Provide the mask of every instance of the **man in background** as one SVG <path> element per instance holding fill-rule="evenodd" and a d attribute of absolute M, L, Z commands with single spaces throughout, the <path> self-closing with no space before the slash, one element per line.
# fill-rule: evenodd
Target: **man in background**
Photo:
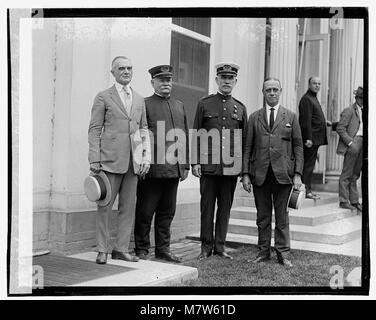
<path fill-rule="evenodd" d="M 337 154 L 344 156 L 343 167 L 339 181 L 339 206 L 346 209 L 362 211 L 362 206 L 359 202 L 359 196 L 357 188 L 357 181 L 359 178 L 362 170 L 363 156 L 363 122 L 362 118 L 363 112 L 363 87 L 358 87 L 358 89 L 354 91 L 355 98 L 355 102 L 352 106 L 347 108 L 342 111 L 339 122 L 337 126 L 337 132 L 340 137 L 337 149 Z"/>
<path fill-rule="evenodd" d="M 299 105 L 299 122 L 301 129 L 303 142 L 304 160 L 304 166 L 303 170 L 302 181 L 305 185 L 306 189 L 306 198 L 315 200 L 319 199 L 319 196 L 313 193 L 311 187 L 313 171 L 315 166 L 318 152 L 320 145 L 328 145 L 327 136 L 327 128 L 326 130 L 327 123 L 320 104 L 317 98 L 317 95 L 321 86 L 321 81 L 319 77 L 311 77 L 308 81 L 308 89 L 301 99 Z"/>

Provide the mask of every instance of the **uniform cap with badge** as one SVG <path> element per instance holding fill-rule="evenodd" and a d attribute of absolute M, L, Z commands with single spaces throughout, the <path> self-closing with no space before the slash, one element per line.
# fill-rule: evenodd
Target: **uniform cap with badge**
<path fill-rule="evenodd" d="M 216 73 L 218 75 L 230 75 L 237 76 L 237 74 L 240 68 L 238 64 L 231 62 L 222 62 L 215 65 Z"/>
<path fill-rule="evenodd" d="M 151 75 L 152 79 L 156 78 L 157 77 L 172 77 L 173 75 L 173 67 L 170 65 L 158 65 L 148 70 L 148 71 Z"/>

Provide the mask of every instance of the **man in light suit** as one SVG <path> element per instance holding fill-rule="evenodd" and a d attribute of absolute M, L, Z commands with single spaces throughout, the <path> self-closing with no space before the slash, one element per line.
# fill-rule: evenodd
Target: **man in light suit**
<path fill-rule="evenodd" d="M 344 155 L 343 167 L 339 181 L 339 206 L 346 209 L 362 211 L 362 206 L 359 202 L 359 197 L 357 189 L 357 180 L 359 179 L 362 168 L 363 156 L 363 122 L 362 118 L 363 108 L 363 87 L 359 87 L 354 92 L 356 102 L 350 107 L 343 110 L 336 130 L 340 137 L 337 149 L 337 154 Z"/>
<path fill-rule="evenodd" d="M 279 98 L 282 91 L 279 79 L 267 78 L 263 85 L 263 90 L 266 106 L 251 114 L 248 121 L 243 159 L 243 188 L 250 193 L 252 183 L 257 213 L 258 239 L 259 254 L 252 262 L 257 263 L 270 259 L 272 210 L 274 206 L 275 218 L 275 249 L 277 254 L 278 262 L 288 267 L 293 267 L 289 259 L 290 243 L 289 235 L 288 200 L 293 185 L 298 190 L 301 186 L 301 176 L 303 168 L 303 146 L 300 127 L 297 117 L 294 113 L 279 104 Z"/>
<path fill-rule="evenodd" d="M 104 171 L 110 182 L 112 193 L 111 201 L 105 206 L 98 206 L 96 234 L 98 255 L 96 262 L 104 265 L 107 261 L 107 254 L 111 251 L 110 242 L 109 219 L 116 196 L 119 194 L 119 210 L 117 226 L 118 226 L 116 242 L 112 254 L 112 259 L 117 259 L 134 262 L 138 262 L 139 258 L 129 254 L 128 248 L 135 216 L 135 205 L 137 181 L 137 175 L 144 176 L 149 170 L 151 158 L 150 151 L 150 142 L 148 132 L 144 99 L 130 87 L 133 72 L 131 60 L 123 56 L 119 56 L 113 59 L 111 72 L 116 81 L 113 86 L 97 94 L 91 112 L 91 118 L 88 133 L 90 170 L 95 173 Z"/>

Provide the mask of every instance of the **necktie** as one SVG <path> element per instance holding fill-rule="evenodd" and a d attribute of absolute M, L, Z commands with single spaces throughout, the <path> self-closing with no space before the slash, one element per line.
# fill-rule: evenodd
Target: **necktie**
<path fill-rule="evenodd" d="M 269 125 L 270 130 L 272 130 L 274 123 L 274 108 L 272 108 L 274 107 L 270 108 L 270 112 Z"/>
<path fill-rule="evenodd" d="M 124 98 L 125 106 L 127 113 L 130 114 L 131 104 L 130 97 L 130 93 L 128 88 L 124 87 L 123 88 L 124 94 Z"/>

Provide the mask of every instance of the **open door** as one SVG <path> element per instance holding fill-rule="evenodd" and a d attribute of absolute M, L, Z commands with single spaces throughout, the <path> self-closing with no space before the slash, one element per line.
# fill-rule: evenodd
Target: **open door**
<path fill-rule="evenodd" d="M 317 96 L 325 116 L 327 119 L 328 88 L 329 53 L 329 34 L 316 34 L 312 35 L 303 35 L 299 36 L 299 68 L 297 96 L 298 102 L 308 89 L 308 79 L 312 76 L 317 76 L 321 78 L 321 89 Z M 321 174 L 323 183 L 325 183 L 326 157 L 326 146 L 321 146 L 319 149 L 317 161 L 315 166 L 314 173 Z"/>

